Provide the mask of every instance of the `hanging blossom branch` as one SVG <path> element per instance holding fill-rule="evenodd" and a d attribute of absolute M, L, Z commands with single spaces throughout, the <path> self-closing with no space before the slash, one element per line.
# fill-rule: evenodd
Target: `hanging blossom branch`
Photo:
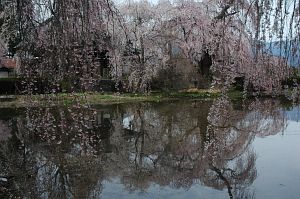
<path fill-rule="evenodd" d="M 21 1 L 11 0 L 5 7 L 5 18 L 10 18 L 12 22 L 8 21 L 6 26 L 10 28 L 6 34 L 9 36 L 10 31 L 15 30 L 20 41 L 17 46 L 22 68 L 20 69 L 22 76 L 30 78 L 41 78 L 46 79 L 52 84 L 51 89 L 56 89 L 57 83 L 64 81 L 76 84 L 82 89 L 87 90 L 91 89 L 95 80 L 101 78 L 102 59 L 107 58 L 102 54 L 110 49 L 110 43 L 114 33 L 114 24 L 119 22 L 118 13 L 112 2 L 107 0 L 75 0 L 64 1 L 58 0 L 51 1 L 43 0 L 33 0 Z"/>
<path fill-rule="evenodd" d="M 289 71 L 284 57 L 275 57 L 266 51 L 265 44 L 267 41 L 265 34 L 272 32 L 272 28 L 267 24 L 271 21 L 272 11 L 261 12 L 264 10 L 270 10 L 271 1 L 224 1 L 220 2 L 212 1 L 204 1 L 202 2 L 184 2 L 173 7 L 176 11 L 169 21 L 175 38 L 177 38 L 175 41 L 182 50 L 184 54 L 196 63 L 200 61 L 207 51 L 211 57 L 213 64 L 211 69 L 214 76 L 214 81 L 216 85 L 220 85 L 226 90 L 234 81 L 235 77 L 245 77 L 245 87 L 254 89 L 260 91 L 271 93 L 275 90 L 281 90 L 281 82 L 288 77 Z M 285 27 L 281 26 L 280 31 Z M 257 73 L 264 74 L 257 76 Z M 253 37 L 252 32 L 256 35 Z M 270 71 L 266 73 L 262 71 Z"/>
<path fill-rule="evenodd" d="M 117 81 L 126 80 L 131 91 L 149 91 L 151 80 L 157 75 L 159 71 L 167 67 L 173 49 L 180 49 L 180 53 L 196 65 L 208 54 L 212 61 L 211 71 L 214 78 L 214 85 L 222 87 L 226 92 L 237 76 L 245 79 L 245 89 L 270 93 L 281 90 L 281 82 L 289 76 L 288 59 L 284 54 L 297 54 L 297 43 L 299 43 L 299 1 L 293 0 L 289 5 L 286 1 L 278 0 L 274 1 L 248 0 L 233 0 L 219 1 L 215 0 L 174 2 L 160 1 L 158 5 L 154 5 L 146 1 L 138 2 L 129 1 L 122 4 L 117 9 L 111 1 L 105 0 L 72 0 L 64 1 L 28 0 L 24 1 L 10 0 L 5 3 L 3 12 L 6 22 L 3 26 L 2 34 L 6 35 L 8 40 L 17 41 L 17 47 L 22 63 L 21 72 L 27 77 L 44 77 L 52 80 L 54 89 L 58 81 L 65 80 L 72 83 L 77 88 L 79 84 L 85 90 L 91 89 L 97 79 L 101 78 L 101 68 L 103 64 L 103 59 L 109 59 L 111 76 Z M 280 52 L 278 57 L 271 54 L 268 44 L 277 39 Z M 285 44 L 283 39 L 291 41 L 292 45 Z M 285 24 L 289 24 L 290 30 L 286 31 Z M 275 21 L 273 16 L 279 19 Z"/>

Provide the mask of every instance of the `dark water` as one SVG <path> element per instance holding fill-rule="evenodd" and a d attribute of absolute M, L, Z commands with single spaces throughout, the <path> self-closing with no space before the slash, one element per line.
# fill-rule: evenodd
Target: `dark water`
<path fill-rule="evenodd" d="M 294 105 L 283 104 L 275 100 L 260 100 L 234 103 L 225 98 L 213 101 L 185 101 L 154 103 L 146 103 L 85 107 L 80 106 L 48 108 L 8 109 L 0 109 L 0 198 L 51 198 L 55 199 L 66 198 L 147 198 L 151 199 L 168 198 L 184 198 L 217 199 L 222 198 L 281 199 L 285 198 L 294 199 L 300 198 L 300 122 L 300 108 Z"/>

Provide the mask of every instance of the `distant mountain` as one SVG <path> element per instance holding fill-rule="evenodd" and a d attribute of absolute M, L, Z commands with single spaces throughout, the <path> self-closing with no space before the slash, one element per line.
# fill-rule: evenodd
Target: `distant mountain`
<path fill-rule="evenodd" d="M 296 67 L 300 67 L 300 42 L 290 41 L 272 42 L 266 43 L 265 47 L 268 53 L 273 54 L 271 55 L 277 56 L 284 57 L 288 59 L 288 64 L 291 66 Z"/>

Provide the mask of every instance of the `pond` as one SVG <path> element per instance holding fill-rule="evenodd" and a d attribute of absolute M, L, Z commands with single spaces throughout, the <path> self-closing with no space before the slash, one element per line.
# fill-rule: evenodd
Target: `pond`
<path fill-rule="evenodd" d="M 151 199 L 164 198 L 180 199 L 184 198 L 217 199 L 229 198 L 244 199 L 248 198 L 255 199 L 280 199 L 284 198 L 295 199 L 300 197 L 300 111 L 299 106 L 280 102 L 274 99 L 246 100 L 242 102 L 237 101 L 233 102 L 225 97 L 214 100 L 200 100 L 174 101 L 151 103 L 147 102 L 131 104 L 103 105 L 96 105 L 89 107 L 78 105 L 67 107 L 9 109 L 0 109 L 0 198 L 47 198 L 51 199 L 76 198 L 147 198 Z"/>

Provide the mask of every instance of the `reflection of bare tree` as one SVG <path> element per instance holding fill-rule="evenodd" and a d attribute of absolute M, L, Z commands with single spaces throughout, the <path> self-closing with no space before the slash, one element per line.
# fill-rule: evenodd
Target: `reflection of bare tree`
<path fill-rule="evenodd" d="M 254 193 L 249 192 L 247 188 L 252 184 L 256 177 L 255 159 L 256 155 L 252 149 L 251 144 L 255 136 L 265 136 L 275 134 L 283 129 L 285 122 L 277 103 L 269 100 L 250 102 L 238 109 L 225 97 L 213 102 L 173 102 L 153 104 L 147 103 L 88 108 L 79 106 L 67 108 L 62 107 L 52 108 L 39 108 L 28 110 L 24 117 L 13 118 L 15 125 L 12 130 L 12 137 L 0 146 L 1 158 L 6 160 L 2 167 L 8 168 L 7 174 L 23 177 L 13 179 L 14 186 L 18 191 L 19 195 L 31 198 L 89 198 L 100 197 L 102 189 L 103 180 L 118 177 L 128 190 L 146 190 L 153 183 L 163 186 L 188 189 L 197 182 L 218 189 L 227 189 L 230 198 L 249 198 L 254 197 Z M 272 130 L 266 128 L 272 124 Z"/>

